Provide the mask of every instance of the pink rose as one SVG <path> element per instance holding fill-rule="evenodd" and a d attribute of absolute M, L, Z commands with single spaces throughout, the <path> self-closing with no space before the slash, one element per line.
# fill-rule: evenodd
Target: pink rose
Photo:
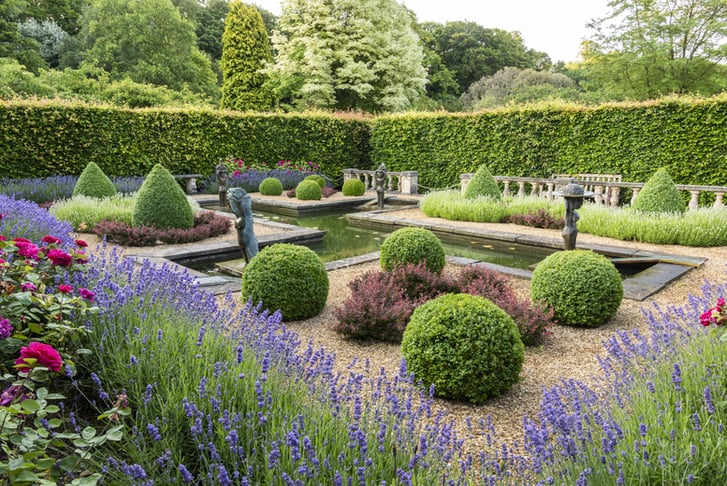
<path fill-rule="evenodd" d="M 29 258 L 33 259 L 37 258 L 37 256 L 39 249 L 37 246 L 32 243 L 23 241 L 17 241 L 17 239 L 15 243 L 18 250 L 18 255 Z"/>
<path fill-rule="evenodd" d="M 16 366 L 20 372 L 28 372 L 33 368 L 32 363 L 28 363 L 26 360 L 31 359 L 35 359 L 35 364 L 45 367 L 55 372 L 61 371 L 62 360 L 57 350 L 48 344 L 37 342 L 30 342 L 27 347 L 20 348 L 20 357 L 16 361 Z"/>
<path fill-rule="evenodd" d="M 84 298 L 90 301 L 93 301 L 95 297 L 95 293 L 85 288 L 79 288 L 79 294 Z"/>
<path fill-rule="evenodd" d="M 61 240 L 60 239 L 53 236 L 47 235 L 43 237 L 41 241 L 50 244 L 60 244 Z"/>
<path fill-rule="evenodd" d="M 70 293 L 73 291 L 73 287 L 69 285 L 61 284 L 62 285 L 58 285 L 57 290 L 61 293 Z"/>
<path fill-rule="evenodd" d="M 54 266 L 55 265 L 65 267 L 70 266 L 73 259 L 71 255 L 59 249 L 52 249 L 48 251 L 47 256 Z"/>

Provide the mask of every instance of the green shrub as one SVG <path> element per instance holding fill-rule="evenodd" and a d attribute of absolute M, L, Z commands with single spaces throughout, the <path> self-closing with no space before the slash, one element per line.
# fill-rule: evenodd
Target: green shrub
<path fill-rule="evenodd" d="M 623 296 L 623 288 L 620 274 L 613 264 L 605 257 L 590 250 L 571 250 L 554 253 L 538 264 L 532 276 L 531 285 L 531 300 L 536 303 L 541 302 L 553 308 L 555 320 L 561 324 L 582 327 L 598 327 L 612 318 L 620 306 Z"/>
<path fill-rule="evenodd" d="M 194 223 L 193 211 L 184 192 L 169 171 L 160 164 L 156 164 L 146 178 L 138 192 L 132 218 L 133 226 L 149 226 L 164 230 L 173 228 L 184 229 L 193 227 Z"/>
<path fill-rule="evenodd" d="M 365 192 L 365 186 L 363 182 L 359 179 L 349 179 L 343 183 L 342 190 L 343 196 L 362 196 Z"/>
<path fill-rule="evenodd" d="M 262 180 L 259 185 L 259 189 L 260 194 L 264 195 L 268 195 L 277 196 L 281 195 L 283 191 L 283 187 L 282 182 L 278 179 L 273 177 L 269 177 Z"/>
<path fill-rule="evenodd" d="M 252 299 L 253 303 L 262 302 L 264 307 L 271 311 L 280 310 L 285 321 L 298 320 L 313 317 L 321 312 L 327 300 L 329 285 L 327 272 L 319 257 L 311 250 L 305 246 L 281 243 L 263 248 L 250 262 L 245 268 L 242 277 L 242 300 Z"/>
<path fill-rule="evenodd" d="M 435 273 L 440 273 L 445 263 L 445 252 L 441 241 L 428 229 L 410 227 L 412 228 L 402 228 L 391 233 L 384 241 L 380 248 L 380 262 L 381 268 L 390 272 L 394 267 L 425 262 L 426 268 Z"/>
<path fill-rule="evenodd" d="M 667 169 L 661 168 L 646 182 L 634 200 L 632 207 L 635 211 L 650 213 L 667 212 L 676 213 L 685 211 L 686 205 L 678 189 L 666 170 Z"/>
<path fill-rule="evenodd" d="M 106 174 L 100 168 L 96 163 L 90 162 L 83 170 L 78 179 L 74 188 L 73 196 L 77 196 L 81 195 L 89 197 L 101 198 L 113 196 L 117 193 L 116 187 Z"/>
<path fill-rule="evenodd" d="M 515 323 L 504 311 L 485 298 L 466 294 L 446 294 L 424 304 L 415 310 L 404 332 L 401 349 L 406 360 L 408 371 L 413 372 L 416 380 L 421 380 L 424 386 L 433 385 L 437 396 L 480 403 L 489 398 L 501 395 L 518 381 L 524 358 L 524 347 Z"/>
<path fill-rule="evenodd" d="M 485 165 L 481 165 L 465 188 L 464 195 L 464 199 L 474 199 L 481 196 L 486 196 L 498 200 L 502 197 L 497 183 Z"/>
<path fill-rule="evenodd" d="M 322 196 L 322 191 L 320 185 L 316 182 L 312 180 L 302 180 L 297 186 L 295 192 L 296 197 L 301 200 L 320 200 Z"/>
<path fill-rule="evenodd" d="M 322 176 L 315 174 L 313 174 L 308 176 L 303 180 L 312 180 L 316 182 L 320 187 L 322 189 L 324 188 L 326 184 L 326 180 Z"/>

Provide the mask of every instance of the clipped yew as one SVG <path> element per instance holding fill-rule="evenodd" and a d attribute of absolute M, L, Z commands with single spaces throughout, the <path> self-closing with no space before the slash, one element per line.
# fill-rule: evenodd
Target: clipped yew
<path fill-rule="evenodd" d="M 186 195 L 180 186 L 169 171 L 160 164 L 156 164 L 146 178 L 138 192 L 133 212 L 132 221 L 133 226 L 149 226 L 163 230 L 175 228 L 180 229 L 192 228 L 194 224 L 194 215 Z"/>
<path fill-rule="evenodd" d="M 463 195 L 465 199 L 474 199 L 481 196 L 484 196 L 499 200 L 501 197 L 500 191 L 497 183 L 486 166 L 482 165 L 478 169 L 466 187 Z"/>
<path fill-rule="evenodd" d="M 680 213 L 685 211 L 686 207 L 685 202 L 671 177 L 664 168 L 659 168 L 644 185 L 635 198 L 631 208 L 637 211 L 647 213 Z"/>
<path fill-rule="evenodd" d="M 110 179 L 100 168 L 96 163 L 90 161 L 80 175 L 74 187 L 73 197 L 81 195 L 89 197 L 101 198 L 113 196 L 117 193 L 116 187 Z"/>
<path fill-rule="evenodd" d="M 342 188 L 342 192 L 344 196 L 362 196 L 365 192 L 365 186 L 363 182 L 359 179 L 349 179 L 344 182 Z"/>

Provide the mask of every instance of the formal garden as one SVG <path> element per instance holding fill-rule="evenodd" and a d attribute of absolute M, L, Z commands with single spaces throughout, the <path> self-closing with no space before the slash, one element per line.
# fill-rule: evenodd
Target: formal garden
<path fill-rule="evenodd" d="M 3 178 L 0 199 L 0 364 L 3 383 L 0 398 L 0 477 L 9 484 L 713 484 L 726 474 L 721 452 L 726 418 L 724 273 L 727 212 L 707 193 L 692 210 L 674 183 L 723 184 L 720 163 L 683 164 L 682 160 L 722 160 L 723 99 L 567 110 L 515 110 L 461 116 L 418 114 L 374 118 L 312 114 L 299 115 L 219 114 L 201 111 L 139 111 L 39 102 L 3 102 L 0 112 Z M 585 203 L 579 210 L 579 238 L 705 257 L 709 260 L 643 303 L 627 301 L 612 262 L 589 250 L 560 251 L 545 259 L 525 282 L 476 266 L 447 265 L 440 240 L 429 231 L 412 227 L 395 231 L 383 243 L 378 261 L 349 270 L 350 279 L 325 270 L 316 254 L 304 247 L 280 243 L 264 247 L 243 273 L 240 292 L 215 297 L 183 268 L 125 257 L 138 246 L 188 245 L 234 235 L 231 219 L 197 206 L 173 175 L 200 173 L 197 189 L 215 199 L 218 191 L 213 169 L 222 159 L 230 186 L 302 203 L 360 195 L 362 183 L 339 181 L 343 168 L 371 169 L 384 160 L 391 170 L 418 170 L 421 186 L 430 188 L 415 211 L 418 218 L 559 236 L 564 225 L 562 204 L 545 198 L 504 196 L 491 174 L 546 176 L 553 173 L 618 172 L 627 180 L 647 183 L 630 206 L 610 208 Z M 466 191 L 449 190 L 464 172 L 477 172 Z M 640 140 L 648 135 L 662 152 L 646 152 Z M 328 347 L 313 338 L 316 332 L 333 336 Z"/>

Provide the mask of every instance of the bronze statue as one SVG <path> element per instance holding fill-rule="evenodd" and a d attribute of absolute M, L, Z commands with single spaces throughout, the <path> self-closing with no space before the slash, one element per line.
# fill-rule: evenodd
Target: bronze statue
<path fill-rule="evenodd" d="M 585 194 L 582 186 L 572 183 L 566 186 L 562 193 L 565 201 L 565 225 L 563 230 L 564 250 L 571 250 L 576 249 L 576 238 L 578 233 L 577 224 L 579 216 L 576 210 L 582 206 Z"/>
<path fill-rule="evenodd" d="M 241 251 L 246 263 L 258 253 L 258 243 L 254 233 L 254 221 L 252 213 L 252 205 L 251 198 L 243 188 L 236 187 L 228 189 L 226 195 L 232 210 L 237 217 L 235 222 L 235 226 Z"/>
<path fill-rule="evenodd" d="M 385 179 L 386 181 L 386 169 L 385 164 L 382 163 L 374 173 L 375 184 L 375 188 L 377 195 L 377 201 L 379 210 L 384 208 Z"/>
<path fill-rule="evenodd" d="M 227 191 L 228 175 L 229 175 L 227 167 L 225 165 L 223 160 L 221 159 L 219 163 L 215 168 L 215 174 L 218 184 L 218 188 L 219 204 L 221 208 L 227 207 L 227 199 L 226 195 Z"/>

